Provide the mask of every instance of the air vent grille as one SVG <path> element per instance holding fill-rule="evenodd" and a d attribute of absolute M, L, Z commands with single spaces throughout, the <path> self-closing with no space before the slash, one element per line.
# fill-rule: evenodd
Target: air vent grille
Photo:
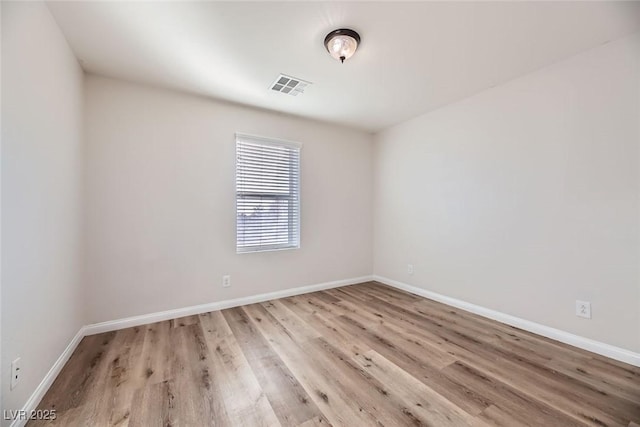
<path fill-rule="evenodd" d="M 298 78 L 293 77 L 281 74 L 275 81 L 271 86 L 272 90 L 293 96 L 296 96 L 303 93 L 306 87 L 310 85 L 311 83 Z"/>

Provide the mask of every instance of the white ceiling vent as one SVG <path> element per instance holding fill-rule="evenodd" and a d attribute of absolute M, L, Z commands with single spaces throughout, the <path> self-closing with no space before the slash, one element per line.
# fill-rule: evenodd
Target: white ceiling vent
<path fill-rule="evenodd" d="M 297 78 L 281 74 L 279 76 L 271 86 L 272 90 L 293 96 L 296 96 L 304 92 L 305 88 L 311 84 L 311 83 L 298 78 Z"/>

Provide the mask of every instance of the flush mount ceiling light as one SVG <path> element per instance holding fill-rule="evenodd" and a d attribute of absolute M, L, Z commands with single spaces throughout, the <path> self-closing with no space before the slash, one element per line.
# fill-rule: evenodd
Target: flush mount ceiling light
<path fill-rule="evenodd" d="M 350 29 L 338 29 L 329 33 L 325 38 L 324 43 L 327 50 L 333 58 L 337 59 L 344 63 L 345 60 L 350 58 L 355 52 L 360 42 L 360 37 L 358 33 Z"/>

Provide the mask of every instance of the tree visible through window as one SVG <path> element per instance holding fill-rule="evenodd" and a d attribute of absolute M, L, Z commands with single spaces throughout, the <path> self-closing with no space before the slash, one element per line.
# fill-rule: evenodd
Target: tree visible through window
<path fill-rule="evenodd" d="M 300 166 L 300 144 L 236 134 L 236 176 L 237 252 L 260 251 L 293 248 L 299 248 L 300 212 L 299 184 Z"/>

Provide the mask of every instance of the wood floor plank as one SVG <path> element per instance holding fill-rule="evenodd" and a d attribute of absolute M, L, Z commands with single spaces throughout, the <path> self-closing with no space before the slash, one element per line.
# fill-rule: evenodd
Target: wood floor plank
<path fill-rule="evenodd" d="M 135 389 L 131 382 L 132 378 L 133 367 L 136 362 L 137 349 L 143 341 L 146 328 L 142 327 L 134 327 L 117 331 L 104 356 L 99 365 L 100 367 L 92 381 L 93 386 L 87 390 L 86 400 L 82 407 L 81 417 L 86 420 L 88 425 L 95 425 L 101 423 L 116 426 L 127 425 L 130 414 L 130 406 Z"/>
<path fill-rule="evenodd" d="M 232 426 L 232 421 L 229 416 L 225 402 L 224 387 L 226 373 L 222 370 L 214 370 L 213 366 L 220 366 L 213 358 L 201 327 L 197 324 L 171 329 L 172 339 L 177 357 L 172 360 L 172 385 L 174 389 L 173 415 L 176 423 L 180 425 L 191 425 L 199 420 L 205 424 L 210 424 L 215 420 L 218 425 L 225 426 Z M 218 347 L 224 338 L 210 344 Z"/>
<path fill-rule="evenodd" d="M 173 319 L 171 319 L 168 321 L 171 328 L 176 328 L 191 325 L 198 324 L 199 320 L 198 316 L 196 315 L 190 315 L 192 316 L 187 316 L 179 318 Z"/>
<path fill-rule="evenodd" d="M 175 426 L 179 424 L 176 418 L 175 402 L 176 396 L 176 387 L 173 381 L 167 380 L 147 386 L 136 391 L 132 404 L 132 411 L 129 423 L 132 426 L 141 426 L 158 427 Z"/>
<path fill-rule="evenodd" d="M 403 412 L 411 420 L 413 424 L 424 425 L 485 425 L 463 411 L 459 407 L 419 381 L 414 377 L 398 367 L 373 350 L 352 359 L 373 376 L 377 378 L 389 388 L 391 393 L 395 393 L 404 401 Z"/>
<path fill-rule="evenodd" d="M 159 322 L 148 325 L 140 357 L 142 362 L 136 375 L 144 380 L 144 385 L 154 384 L 169 380 L 173 377 L 173 373 L 171 369 L 173 365 L 172 361 L 175 356 L 174 348 L 170 340 L 171 334 L 169 322 Z"/>
<path fill-rule="evenodd" d="M 408 354 L 403 347 L 397 346 L 378 335 L 378 328 L 374 325 L 355 324 L 351 319 L 341 318 L 339 324 L 353 334 L 359 331 L 359 337 L 367 342 L 370 347 L 390 361 L 412 375 L 418 380 L 429 386 L 471 415 L 477 415 L 493 403 L 487 399 L 483 393 L 477 393 L 467 387 L 462 383 L 458 382 L 444 374 L 437 362 L 432 364 L 428 358 L 424 359 L 420 353 Z M 397 331 L 393 332 L 384 336 L 401 335 Z M 366 331 L 361 328 L 373 327 L 373 331 Z"/>
<path fill-rule="evenodd" d="M 73 409 L 85 404 L 90 396 L 90 390 L 95 389 L 98 385 L 97 379 L 100 375 L 100 371 L 106 370 L 107 364 L 103 362 L 117 332 L 110 332 L 104 334 L 89 336 L 84 338 L 48 391 L 41 402 L 40 406 L 56 410 L 61 417 L 67 410 Z"/>
<path fill-rule="evenodd" d="M 585 424 L 521 392 L 516 389 L 461 362 L 457 362 L 442 370 L 448 377 L 456 380 L 475 392 L 480 393 L 493 404 L 482 413 L 481 418 L 493 424 L 504 425 L 541 425 L 584 426 Z"/>
<path fill-rule="evenodd" d="M 29 421 L 28 426 L 117 426 L 121 427 L 232 426 L 395 426 L 418 425 L 445 426 L 607 426 L 640 427 L 640 369 L 375 282 L 359 284 L 155 323 L 84 338 L 42 400 L 38 409 L 56 409 L 58 418 L 54 421 Z"/>
<path fill-rule="evenodd" d="M 343 317 L 356 320 L 358 324 L 366 327 L 373 331 L 374 338 L 380 342 L 387 340 L 394 346 L 407 354 L 413 355 L 417 359 L 428 361 L 428 364 L 441 368 L 454 362 L 456 359 L 445 351 L 438 347 L 430 345 L 430 342 L 418 340 L 408 335 L 404 334 L 401 328 L 393 328 L 393 322 L 389 321 L 387 317 L 376 312 L 375 314 L 380 316 L 376 322 L 369 321 L 361 316 L 346 315 Z M 343 305 L 356 308 L 355 304 L 344 300 Z"/>
<path fill-rule="evenodd" d="M 306 352 L 292 338 L 284 327 L 260 305 L 252 305 L 243 307 L 262 334 L 268 338 L 277 353 L 281 357 L 312 399 L 333 425 L 340 426 L 358 425 L 360 422 L 369 425 L 377 425 L 377 419 L 368 412 L 361 411 L 358 402 L 354 398 L 355 390 L 350 389 L 347 385 L 342 383 L 342 378 L 333 375 L 333 367 L 320 365 L 315 362 L 313 355 Z"/>
<path fill-rule="evenodd" d="M 289 309 L 281 301 L 275 300 L 260 304 L 288 330 L 299 343 L 307 340 L 318 338 L 320 335 L 316 330 L 308 325 L 295 313 Z"/>
<path fill-rule="evenodd" d="M 632 403 L 635 402 L 640 402 L 640 390 L 632 384 L 628 384 L 622 381 L 617 381 L 616 378 L 609 375 L 594 375 L 590 368 L 584 365 L 575 363 L 568 363 L 564 361 L 555 359 L 551 359 L 549 362 L 545 363 L 545 367 L 586 384 L 602 393 L 606 393 L 615 397 L 625 399 Z"/>
<path fill-rule="evenodd" d="M 370 374 L 339 349 L 322 338 L 304 344 L 309 354 L 313 355 L 315 362 L 333 367 L 333 376 L 340 378 L 339 385 L 344 393 L 349 395 L 351 400 L 357 403 L 358 409 L 361 413 L 369 415 L 378 425 L 389 426 L 402 426 L 414 424 L 419 421 L 424 425 L 424 421 L 412 416 L 405 409 L 405 404 L 400 395 L 390 392 L 389 388 L 390 384 L 386 383 Z"/>
<path fill-rule="evenodd" d="M 224 396 L 224 402 L 229 418 L 229 424 L 235 426 L 280 426 L 279 421 L 259 383 L 249 365 L 234 337 L 230 337 L 219 344 L 212 350 L 214 362 L 212 372 L 216 375 Z"/>
<path fill-rule="evenodd" d="M 282 426 L 295 426 L 311 422 L 323 422 L 328 426 L 328 421 L 321 412 L 301 385 L 282 360 L 275 352 L 266 339 L 253 325 L 246 312 L 240 308 L 236 308 L 223 311 L 224 316 L 237 340 L 260 385 L 264 391 Z"/>

